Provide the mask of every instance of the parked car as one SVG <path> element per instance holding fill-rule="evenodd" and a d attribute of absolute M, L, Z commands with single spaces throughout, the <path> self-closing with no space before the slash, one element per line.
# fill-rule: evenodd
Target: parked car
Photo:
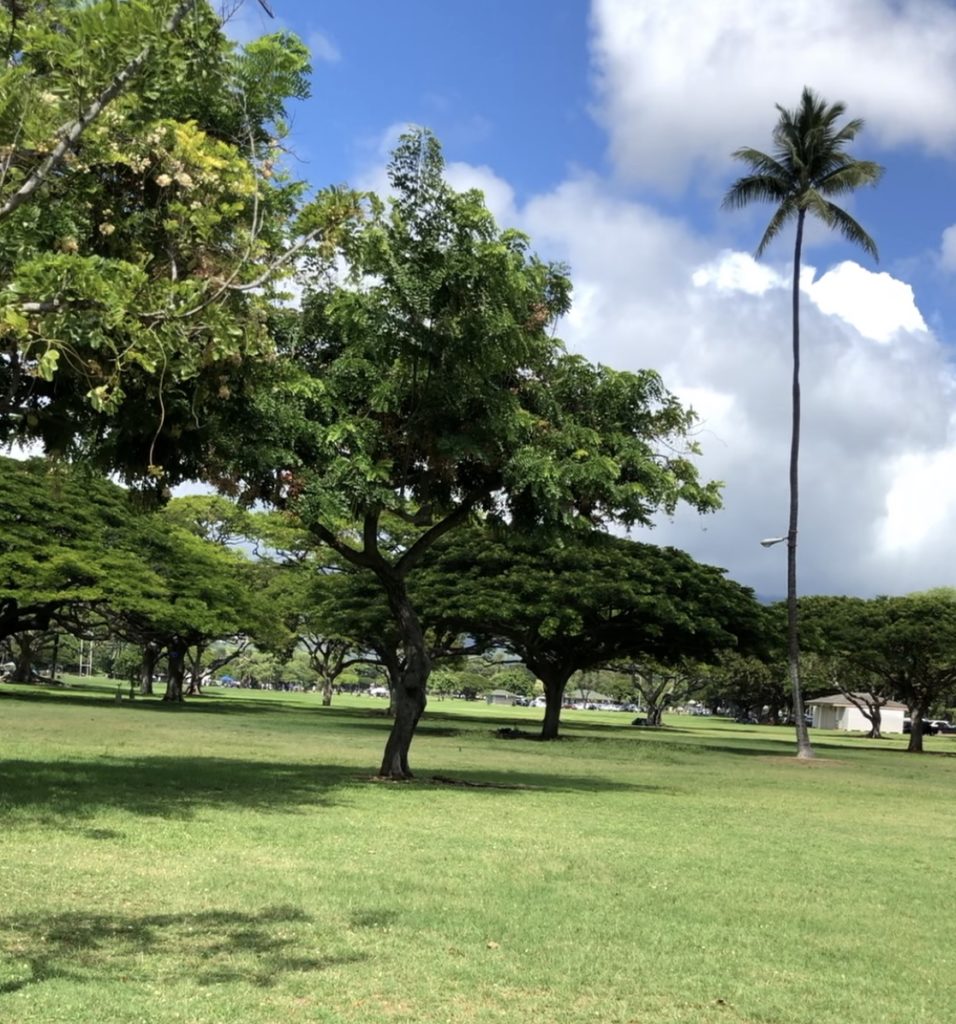
<path fill-rule="evenodd" d="M 951 734 L 956 733 L 956 725 L 947 720 L 932 720 L 932 724 L 936 729 L 938 733 L 945 734 Z"/>
<path fill-rule="evenodd" d="M 939 730 L 932 720 L 922 719 L 922 735 L 936 735 Z M 903 723 L 903 730 L 904 734 L 910 734 L 912 730 L 912 724 L 910 718 L 904 718 Z"/>

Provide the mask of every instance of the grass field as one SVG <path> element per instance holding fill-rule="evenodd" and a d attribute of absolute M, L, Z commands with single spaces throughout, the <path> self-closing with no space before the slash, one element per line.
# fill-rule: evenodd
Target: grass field
<path fill-rule="evenodd" d="M 904 754 L 902 738 L 880 742 L 816 733 L 817 762 L 796 763 L 789 731 L 701 718 L 672 717 L 660 733 L 630 728 L 628 714 L 567 712 L 564 741 L 552 744 L 496 738 L 499 725 L 534 726 L 540 711 L 433 700 L 411 750 L 418 781 L 400 785 L 371 782 L 388 728 L 380 700 L 344 697 L 322 710 L 315 695 L 216 691 L 179 709 L 144 700 L 114 704 L 111 687 L 75 684 L 60 690 L 0 685 L 0 1021 L 21 1024 L 225 1024 L 424 1022 L 431 1024 L 659 1024 L 945 1024 L 956 1015 L 956 737 L 931 737 L 924 757 Z M 435 783 L 433 776 L 496 784 L 487 788 Z"/>

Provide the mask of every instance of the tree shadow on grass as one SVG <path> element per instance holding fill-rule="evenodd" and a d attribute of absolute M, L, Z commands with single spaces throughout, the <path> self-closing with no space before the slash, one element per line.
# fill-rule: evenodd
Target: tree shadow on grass
<path fill-rule="evenodd" d="M 155 696 L 143 696 L 138 693 L 130 700 L 128 684 L 117 683 L 121 708 L 127 711 L 192 714 L 211 714 L 232 716 L 271 713 L 296 714 L 322 714 L 324 718 L 337 716 L 384 719 L 387 708 L 374 707 L 357 709 L 323 707 L 317 694 L 313 705 L 310 694 L 306 699 L 302 694 L 282 696 L 270 696 L 268 691 L 241 691 L 245 694 L 256 694 L 239 698 L 218 693 L 211 694 L 207 691 L 199 695 L 188 696 L 180 703 L 167 703 L 162 698 L 162 686 Z M 0 689 L 0 699 L 29 703 L 57 702 L 69 706 L 107 708 L 115 703 L 115 690 L 105 690 L 101 687 L 70 684 L 65 687 L 44 686 L 12 689 Z"/>
<path fill-rule="evenodd" d="M 243 982 L 269 988 L 287 974 L 318 971 L 365 960 L 368 956 L 342 948 L 303 958 L 301 948 L 314 948 L 316 938 L 310 934 L 311 919 L 300 908 L 279 905 L 252 912 L 210 910 L 193 913 L 136 915 L 112 913 L 96 914 L 73 912 L 59 914 L 0 917 L 0 950 L 16 964 L 14 977 L 0 983 L 0 996 L 17 992 L 27 986 L 54 979 L 88 982 L 99 978 L 121 979 L 130 965 L 148 955 L 150 960 L 178 962 L 199 985 Z"/>
<path fill-rule="evenodd" d="M 354 770 L 338 765 L 295 764 L 210 757 L 111 757 L 91 759 L 60 759 L 52 761 L 15 760 L 0 762 L 0 813 L 16 808 L 34 809 L 39 820 L 83 822 L 107 808 L 117 808 L 140 816 L 188 820 L 205 807 L 246 808 L 261 813 L 280 812 L 287 813 L 336 805 L 335 793 L 358 784 Z M 86 831 L 88 838 L 109 839 L 113 837 L 95 829 Z"/>
<path fill-rule="evenodd" d="M 113 809 L 148 818 L 188 821 L 209 808 L 246 809 L 261 813 L 303 814 L 343 804 L 347 792 L 376 781 L 370 769 L 364 773 L 342 765 L 295 764 L 208 757 L 145 756 L 141 757 L 100 757 L 95 759 L 19 760 L 0 762 L 0 817 L 18 810 L 17 822 L 44 824 L 100 842 L 123 841 L 124 835 L 114 829 L 97 827 L 96 816 Z M 556 793 L 617 791 L 664 792 L 663 788 L 644 786 L 599 776 L 520 771 L 459 771 L 452 765 L 442 770 L 439 777 L 457 780 L 474 788 L 500 793 L 523 789 L 543 790 Z M 414 781 L 431 785 L 431 770 L 422 770 Z"/>

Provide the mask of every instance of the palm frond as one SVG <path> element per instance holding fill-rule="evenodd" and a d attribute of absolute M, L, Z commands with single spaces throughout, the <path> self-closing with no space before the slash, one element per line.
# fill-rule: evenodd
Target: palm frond
<path fill-rule="evenodd" d="M 858 134 L 862 131 L 865 125 L 864 119 L 860 118 L 856 118 L 846 123 L 833 137 L 833 142 L 838 145 L 853 141 Z"/>
<path fill-rule="evenodd" d="M 787 176 L 788 168 L 772 156 L 759 150 L 748 147 L 742 147 L 731 154 L 733 158 L 747 163 L 755 174 Z"/>
<path fill-rule="evenodd" d="M 858 161 L 850 158 L 847 162 L 837 167 L 817 180 L 816 188 L 824 194 L 829 195 L 845 194 L 865 185 L 877 185 L 885 170 L 883 166 L 872 161 Z"/>
<path fill-rule="evenodd" d="M 759 259 L 773 240 L 777 237 L 786 223 L 798 213 L 798 207 L 794 199 L 789 199 L 780 204 L 774 213 L 755 251 L 755 257 Z"/>
<path fill-rule="evenodd" d="M 827 223 L 837 229 L 844 238 L 861 248 L 868 253 L 878 262 L 879 258 L 878 250 L 875 242 L 856 220 L 840 207 L 827 201 L 828 214 Z"/>
<path fill-rule="evenodd" d="M 726 209 L 740 209 L 754 202 L 763 202 L 780 203 L 786 199 L 789 189 L 787 178 L 767 175 L 751 175 L 740 178 L 732 184 L 723 198 L 721 206 Z"/>

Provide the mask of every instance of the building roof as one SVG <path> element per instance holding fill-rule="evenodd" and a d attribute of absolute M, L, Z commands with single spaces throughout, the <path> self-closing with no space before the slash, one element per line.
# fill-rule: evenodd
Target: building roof
<path fill-rule="evenodd" d="M 844 694 L 840 693 L 805 701 L 807 705 L 851 707 L 858 706 Z M 907 705 L 893 700 L 889 700 L 881 703 L 881 707 L 888 710 L 907 710 Z M 869 693 L 856 692 L 852 694 L 859 703 L 867 704 L 875 701 Z"/>

